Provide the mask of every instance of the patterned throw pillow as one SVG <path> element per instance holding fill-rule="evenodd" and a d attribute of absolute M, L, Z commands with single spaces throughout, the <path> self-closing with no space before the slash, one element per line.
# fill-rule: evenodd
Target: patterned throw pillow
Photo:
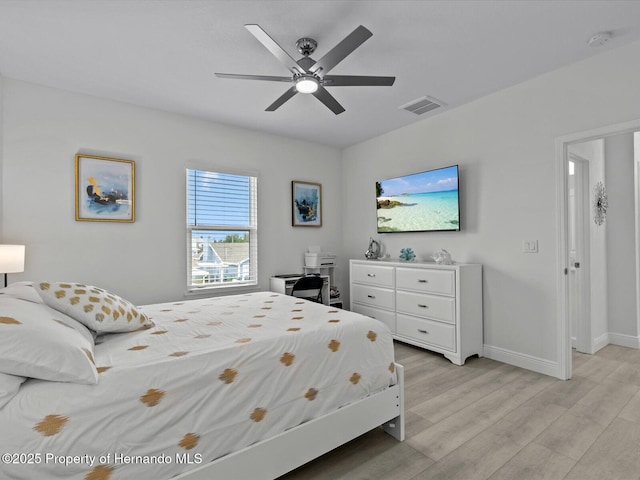
<path fill-rule="evenodd" d="M 96 332 L 104 333 L 127 332 L 149 327 L 154 325 L 147 316 L 139 311 L 133 304 L 122 298 L 103 289 L 93 286 L 67 282 L 41 282 L 36 285 L 36 289 L 46 304 L 53 308 L 70 316 Z"/>
<path fill-rule="evenodd" d="M 85 327 L 66 315 L 43 304 L 3 295 L 0 298 L 0 372 L 16 376 L 36 378 L 46 380 L 90 384 L 96 384 L 99 380 L 93 357 L 93 338 Z"/>

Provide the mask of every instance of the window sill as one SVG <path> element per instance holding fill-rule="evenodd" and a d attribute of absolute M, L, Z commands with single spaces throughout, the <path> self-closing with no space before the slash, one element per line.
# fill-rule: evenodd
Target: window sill
<path fill-rule="evenodd" d="M 201 298 L 248 293 L 260 291 L 259 286 L 257 284 L 249 284 L 233 285 L 235 284 L 202 287 L 192 288 L 188 290 L 184 294 L 186 298 Z"/>

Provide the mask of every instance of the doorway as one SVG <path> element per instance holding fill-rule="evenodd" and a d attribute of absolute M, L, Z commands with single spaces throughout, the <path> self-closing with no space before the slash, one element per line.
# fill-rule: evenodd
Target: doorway
<path fill-rule="evenodd" d="M 640 120 L 558 138 L 556 142 L 558 208 L 558 374 L 559 378 L 570 379 L 572 374 L 571 356 L 573 347 L 582 352 L 593 353 L 609 343 L 624 344 L 619 342 L 620 334 L 610 339 L 608 320 L 608 305 L 606 223 L 598 226 L 593 217 L 594 186 L 600 181 L 605 185 L 605 142 L 608 138 L 640 130 Z M 634 290 L 633 311 L 629 312 L 634 318 L 633 335 L 629 336 L 630 347 L 640 337 L 640 316 L 637 309 L 640 304 L 640 269 L 637 261 L 640 257 L 640 232 L 638 227 L 640 212 L 640 167 L 635 161 L 635 201 L 629 200 L 635 213 L 634 248 Z"/>

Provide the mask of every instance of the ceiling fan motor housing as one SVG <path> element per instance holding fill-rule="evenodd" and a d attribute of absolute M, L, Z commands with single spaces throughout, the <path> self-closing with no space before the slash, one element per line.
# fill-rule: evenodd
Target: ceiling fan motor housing
<path fill-rule="evenodd" d="M 297 40 L 296 45 L 297 48 L 300 53 L 305 56 L 308 56 L 314 52 L 317 47 L 317 42 L 313 38 L 301 38 Z"/>

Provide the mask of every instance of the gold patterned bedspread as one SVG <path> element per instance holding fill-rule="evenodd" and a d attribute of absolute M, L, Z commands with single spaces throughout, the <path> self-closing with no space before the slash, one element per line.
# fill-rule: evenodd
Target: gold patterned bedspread
<path fill-rule="evenodd" d="M 94 354 L 100 377 L 97 386 L 35 380 L 25 382 L 16 396 L 0 412 L 0 453 L 25 454 L 22 464 L 0 464 L 1 478 L 114 480 L 119 479 L 168 478 L 247 446 L 395 384 L 392 337 L 386 326 L 368 317 L 279 294 L 262 292 L 258 293 L 153 305 L 140 308 L 156 323 L 152 329 L 97 337 Z"/>

